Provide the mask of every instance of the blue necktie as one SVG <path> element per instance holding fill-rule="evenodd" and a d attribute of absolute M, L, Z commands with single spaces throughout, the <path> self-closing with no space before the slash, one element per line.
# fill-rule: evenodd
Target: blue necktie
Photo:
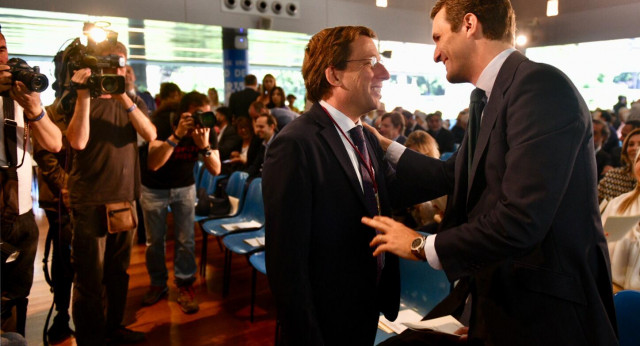
<path fill-rule="evenodd" d="M 375 195 L 373 180 L 366 166 L 372 167 L 366 144 L 362 126 L 358 125 L 350 130 L 348 130 L 353 142 L 362 155 L 366 163 L 360 158 L 358 160 L 362 181 L 363 191 L 367 208 L 371 216 L 378 215 L 378 204 Z M 384 267 L 384 253 L 377 256 L 377 282 L 379 282 L 382 271 Z"/>
<path fill-rule="evenodd" d="M 471 177 L 471 170 L 475 148 L 476 148 L 477 141 L 480 128 L 482 114 L 485 104 L 484 100 L 486 96 L 485 92 L 481 89 L 475 88 L 471 94 L 469 110 L 468 135 L 468 172 L 469 180 Z"/>

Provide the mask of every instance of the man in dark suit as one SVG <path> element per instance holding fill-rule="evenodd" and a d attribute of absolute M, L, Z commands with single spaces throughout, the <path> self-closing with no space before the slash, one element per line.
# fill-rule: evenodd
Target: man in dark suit
<path fill-rule="evenodd" d="M 404 136 L 407 137 L 409 136 L 411 132 L 418 130 L 427 131 L 423 127 L 418 124 L 415 118 L 416 118 L 414 114 L 407 110 L 400 110 L 400 111 L 404 117 L 405 121 L 405 127 Z"/>
<path fill-rule="evenodd" d="M 323 30 L 312 37 L 307 45 L 302 70 L 309 99 L 315 103 L 310 110 L 286 126 L 276 137 L 269 147 L 263 170 L 263 191 L 266 219 L 266 263 L 270 286 L 276 300 L 284 343 L 291 345 L 373 345 L 380 311 L 393 321 L 396 317 L 399 305 L 399 279 L 398 258 L 391 254 L 373 257 L 368 244 L 377 233 L 360 222 L 361 216 L 391 215 L 389 178 L 393 171 L 386 161 L 375 137 L 361 126 L 360 116 L 378 107 L 382 82 L 389 78 L 389 73 L 379 61 L 380 57 L 373 39 L 375 35 L 371 29 L 364 27 L 337 27 Z"/>
<path fill-rule="evenodd" d="M 259 94 L 257 90 L 257 79 L 255 75 L 247 74 L 244 79 L 245 89 L 232 93 L 229 98 L 229 108 L 233 117 L 238 117 L 240 116 L 249 117 L 249 106 L 258 98 Z"/>
<path fill-rule="evenodd" d="M 385 137 L 402 144 L 406 143 L 407 137 L 403 136 L 404 128 L 404 118 L 401 113 L 394 112 L 389 113 L 385 113 L 382 117 L 380 128 L 380 133 Z"/>
<path fill-rule="evenodd" d="M 406 258 L 427 260 L 433 268 L 443 269 L 451 281 L 460 280 L 453 293 L 435 308 L 441 316 L 461 311 L 470 292 L 468 344 L 494 345 L 617 345 L 608 251 L 599 216 L 596 189 L 596 169 L 590 115 L 584 101 L 570 80 L 560 71 L 548 65 L 534 63 L 513 49 L 515 17 L 509 0 L 490 1 L 470 0 L 438 0 L 432 11 L 434 40 L 436 44 L 434 59 L 445 64 L 449 82 L 469 82 L 476 85 L 467 134 L 459 151 L 446 163 L 420 155 L 378 136 L 390 160 L 397 163 L 397 180 L 409 181 L 425 201 L 448 193 L 449 197 L 444 219 L 437 234 L 424 237 L 388 218 L 363 219 L 364 223 L 380 230 L 384 234 L 374 237 L 375 254 L 388 251 Z M 472 129 L 476 114 L 481 116 L 479 132 Z"/>
<path fill-rule="evenodd" d="M 226 107 L 219 107 L 216 111 L 215 115 L 216 117 L 216 124 L 219 128 L 219 132 L 217 135 L 217 146 L 219 150 L 221 162 L 229 159 L 232 152 L 241 150 L 242 144 L 242 138 L 237 133 L 236 128 L 232 123 L 232 116 L 230 108 Z M 214 145 L 212 138 L 212 145 Z"/>
<path fill-rule="evenodd" d="M 428 133 L 435 139 L 438 144 L 438 147 L 441 153 L 449 152 L 453 152 L 455 149 L 455 142 L 454 135 L 447 129 L 443 127 L 443 123 L 442 118 L 440 113 L 432 113 L 427 115 L 426 119 L 428 127 L 427 133 Z"/>

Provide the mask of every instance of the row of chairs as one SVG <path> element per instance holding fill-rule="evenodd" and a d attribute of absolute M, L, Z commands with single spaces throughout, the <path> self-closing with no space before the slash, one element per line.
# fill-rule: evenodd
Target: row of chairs
<path fill-rule="evenodd" d="M 203 239 L 200 266 L 200 274 L 203 280 L 206 276 L 206 268 L 209 236 L 215 237 L 219 247 L 225 253 L 223 279 L 223 296 L 228 295 L 230 283 L 232 258 L 233 254 L 244 255 L 253 268 L 252 274 L 251 297 L 251 312 L 250 319 L 253 323 L 257 272 L 266 273 L 266 266 L 264 260 L 264 245 L 253 246 L 247 243 L 246 240 L 258 237 L 264 237 L 264 209 L 262 195 L 262 178 L 256 178 L 251 181 L 246 189 L 248 173 L 239 171 L 234 172 L 229 176 L 212 176 L 206 169 L 200 168 L 201 174 L 194 167 L 194 175 L 196 179 L 198 188 L 207 190 L 207 195 L 213 195 L 221 179 L 228 179 L 225 190 L 226 194 L 231 200 L 235 200 L 236 207 L 231 209 L 230 214 L 215 216 L 197 216 L 195 221 L 199 223 Z M 256 228 L 249 228 L 233 231 L 226 229 L 223 225 L 245 222 L 256 221 L 263 226 Z"/>

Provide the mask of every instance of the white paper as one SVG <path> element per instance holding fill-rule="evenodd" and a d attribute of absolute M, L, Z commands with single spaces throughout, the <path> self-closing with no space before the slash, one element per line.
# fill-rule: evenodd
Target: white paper
<path fill-rule="evenodd" d="M 614 242 L 619 240 L 625 236 L 628 232 L 632 230 L 635 225 L 637 225 L 640 220 L 640 215 L 636 215 L 634 216 L 609 216 L 606 221 L 604 227 L 606 238 L 608 242 Z"/>
<path fill-rule="evenodd" d="M 465 327 L 460 322 L 450 315 L 442 317 L 424 321 L 420 321 L 412 323 L 408 322 L 404 323 L 407 327 L 416 330 L 431 330 L 446 334 L 457 335 L 453 333 L 460 328 Z"/>
<path fill-rule="evenodd" d="M 408 328 L 402 323 L 418 322 L 422 319 L 422 316 L 413 310 L 408 309 L 399 311 L 398 315 L 395 321 L 391 322 L 382 315 L 380 316 L 379 323 L 391 330 L 397 334 L 399 334 Z M 386 331 L 385 327 L 381 329 Z"/>
<path fill-rule="evenodd" d="M 228 231 L 232 231 L 244 229 L 249 229 L 258 228 L 262 227 L 262 224 L 254 220 L 243 222 L 242 222 L 226 224 L 221 225 L 222 228 Z"/>
<path fill-rule="evenodd" d="M 265 237 L 255 237 L 257 238 L 253 238 L 245 239 L 244 242 L 254 247 L 258 247 L 266 245 L 265 244 Z"/>

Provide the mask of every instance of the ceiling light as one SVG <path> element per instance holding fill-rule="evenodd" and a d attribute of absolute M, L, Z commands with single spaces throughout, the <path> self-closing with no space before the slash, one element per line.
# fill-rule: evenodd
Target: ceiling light
<path fill-rule="evenodd" d="M 386 9 L 387 5 L 387 0 L 376 0 L 376 6 L 379 7 L 385 7 Z"/>
<path fill-rule="evenodd" d="M 558 15 L 558 4 L 559 0 L 548 0 L 547 3 L 547 10 L 546 15 L 549 17 Z"/>

